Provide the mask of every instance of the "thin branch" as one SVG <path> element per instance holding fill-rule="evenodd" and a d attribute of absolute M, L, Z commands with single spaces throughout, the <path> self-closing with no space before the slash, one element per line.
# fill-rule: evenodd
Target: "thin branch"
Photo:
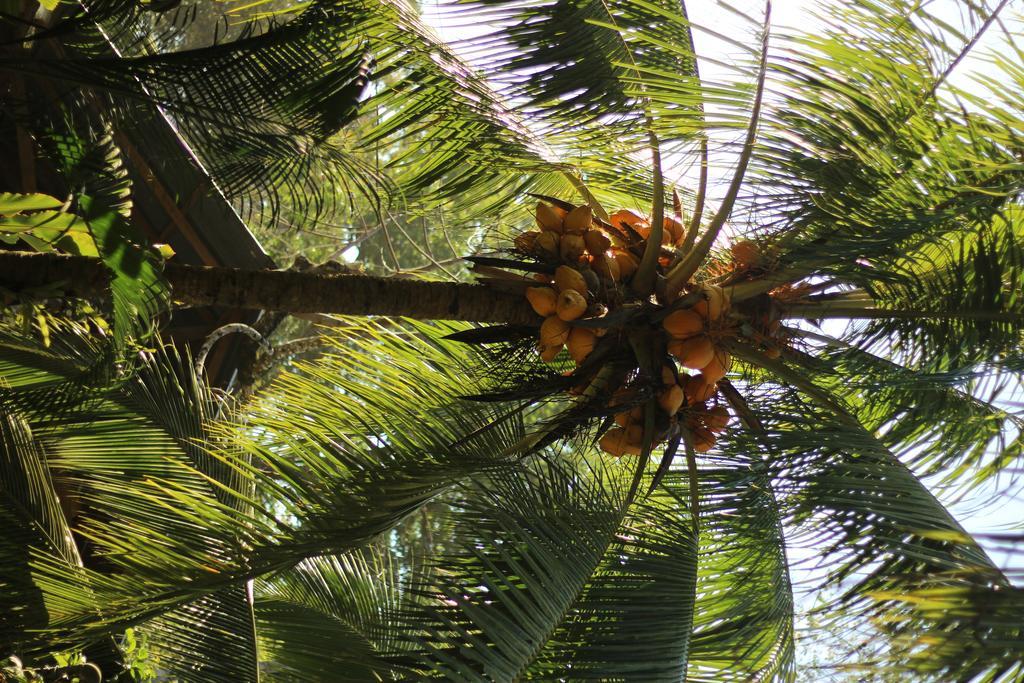
<path fill-rule="evenodd" d="M 706 194 L 709 170 L 707 133 L 705 129 L 702 133 L 700 144 L 700 173 L 697 190 L 695 196 L 694 210 L 681 249 L 683 253 L 689 252 L 694 246 L 702 219 Z M 700 78 L 699 67 L 693 36 L 693 32 L 683 0 L 680 0 L 680 9 L 687 22 L 687 33 L 694 62 L 693 69 L 698 91 L 702 94 L 702 83 Z M 707 123 L 703 116 L 704 107 L 702 97 L 697 106 L 701 114 L 702 123 Z"/>
<path fill-rule="evenodd" d="M 432 266 L 437 268 L 454 280 L 458 278 L 456 275 L 448 270 L 440 263 L 435 259 L 431 253 L 417 243 L 409 234 L 395 217 L 389 211 L 387 214 L 389 218 L 413 247 L 425 257 L 429 261 Z M 389 248 L 391 244 L 390 239 L 388 240 Z M 393 246 L 392 248 L 392 254 L 394 254 Z M 387 234 L 385 228 L 385 235 Z"/>
<path fill-rule="evenodd" d="M 999 4 L 991 13 L 968 43 L 966 43 L 956 57 L 936 80 L 928 92 L 924 94 L 921 100 L 922 104 L 933 97 L 939 89 L 961 62 L 970 53 L 987 31 L 992 24 L 997 21 L 1000 13 L 1009 3 L 1009 0 L 1002 0 Z"/>

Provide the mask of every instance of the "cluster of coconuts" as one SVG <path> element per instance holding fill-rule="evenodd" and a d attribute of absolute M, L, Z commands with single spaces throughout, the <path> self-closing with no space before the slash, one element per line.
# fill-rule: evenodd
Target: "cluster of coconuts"
<path fill-rule="evenodd" d="M 610 216 L 612 225 L 626 225 L 636 239 L 626 244 L 621 235 L 606 231 L 605 226 L 595 220 L 591 208 L 585 205 L 568 210 L 541 201 L 536 206 L 536 222 L 541 230 L 522 233 L 515 240 L 516 251 L 548 263 L 558 261 L 553 277 L 539 274 L 535 277 L 545 285 L 526 289 L 526 296 L 534 311 L 546 319 L 541 327 L 538 350 L 544 362 L 552 362 L 564 346 L 578 365 L 592 351 L 596 340 L 604 332 L 603 328 L 571 325 L 578 319 L 600 317 L 622 299 L 619 284 L 628 282 L 638 267 L 650 230 L 650 222 L 627 210 L 621 210 Z M 684 232 L 682 224 L 671 218 L 664 218 L 663 245 L 675 245 L 682 241 Z"/>
<path fill-rule="evenodd" d="M 725 429 L 730 417 L 727 409 L 720 404 L 717 383 L 726 376 L 731 364 L 730 354 L 718 343 L 735 332 L 723 321 L 723 313 L 728 309 L 728 297 L 720 287 L 702 287 L 704 298 L 691 308 L 674 311 L 664 318 L 662 325 L 668 337 L 667 351 L 685 370 L 696 371 L 692 374 L 680 370 L 668 359 L 662 370 L 662 386 L 656 395 L 658 405 L 668 418 L 656 421 L 655 444 L 665 440 L 673 422 L 682 422 L 692 436 L 692 446 L 697 453 L 707 452 L 716 444 L 716 435 Z M 627 410 L 614 413 L 617 427 L 611 428 L 598 443 L 604 451 L 615 456 L 641 453 L 643 440 L 643 408 L 635 406 Z M 612 408 L 627 401 L 630 392 L 621 390 L 611 403 Z"/>
<path fill-rule="evenodd" d="M 539 274 L 535 277 L 543 284 L 526 289 L 525 295 L 534 311 L 545 319 L 540 327 L 538 350 L 543 361 L 552 363 L 564 347 L 577 366 L 588 357 L 607 328 L 583 323 L 602 317 L 624 300 L 625 287 L 636 270 L 650 232 L 650 222 L 625 209 L 610 216 L 611 225 L 621 225 L 626 234 L 617 233 L 595 219 L 588 205 L 568 210 L 539 201 L 535 212 L 539 231 L 524 232 L 515 239 L 516 250 L 548 264 L 557 263 L 553 275 Z M 702 287 L 703 298 L 691 308 L 672 312 L 663 320 L 668 352 L 664 375 L 665 385 L 658 395 L 658 404 L 664 413 L 654 435 L 654 444 L 665 440 L 673 423 L 683 420 L 693 437 L 693 446 L 699 453 L 710 449 L 730 418 L 724 406 L 707 406 L 717 395 L 716 383 L 726 375 L 730 364 L 729 354 L 716 342 L 730 333 L 722 318 L 728 307 L 728 298 L 720 287 Z M 617 426 L 608 430 L 599 442 L 603 450 L 615 456 L 640 452 L 642 437 L 642 408 L 635 407 L 615 414 Z M 682 223 L 666 217 L 663 229 L 663 245 L 676 245 L 684 238 Z M 698 375 L 680 372 L 671 357 Z"/>
<path fill-rule="evenodd" d="M 729 411 L 722 405 L 708 405 L 714 393 L 713 389 L 700 395 L 687 394 L 687 387 L 692 386 L 695 377 L 680 373 L 671 365 L 664 365 L 662 372 L 661 390 L 657 395 L 658 407 L 669 417 L 668 424 L 675 420 L 684 423 L 693 439 L 692 446 L 697 453 L 705 453 L 715 445 L 717 434 L 725 430 L 730 419 Z M 610 428 L 599 440 L 599 445 L 605 452 L 615 456 L 630 455 L 639 455 L 642 451 L 644 412 L 642 407 L 634 405 L 628 409 L 614 413 L 615 427 Z M 611 407 L 630 403 L 632 393 L 627 389 L 620 389 L 612 399 Z M 668 435 L 664 420 L 657 420 L 664 427 L 655 434 L 655 443 L 663 441 Z"/>
<path fill-rule="evenodd" d="M 763 354 L 769 358 L 779 358 L 783 350 L 789 346 L 789 337 L 781 322 L 776 304 L 787 300 L 800 298 L 809 292 L 809 286 L 805 284 L 796 286 L 787 284 L 773 290 L 763 297 L 771 303 L 760 308 L 750 321 L 753 325 L 747 336 L 759 345 Z M 747 274 L 754 274 L 760 268 L 766 265 L 767 258 L 758 244 L 750 240 L 740 240 L 729 246 L 733 262 L 731 271 L 741 277 Z"/>
<path fill-rule="evenodd" d="M 610 291 L 621 280 L 623 272 L 630 274 L 636 269 L 637 261 L 620 251 L 613 251 L 610 237 L 594 222 L 591 207 L 584 205 L 569 211 L 539 201 L 536 211 L 536 221 L 541 230 L 523 233 L 515 239 L 516 250 L 549 263 L 559 262 L 552 276 L 538 274 L 537 278 L 543 285 L 526 289 L 526 296 L 534 311 L 545 318 L 540 329 L 538 350 L 544 362 L 552 362 L 564 347 L 577 364 L 582 363 L 594 348 L 597 337 L 605 332 L 603 328 L 572 325 L 578 319 L 600 317 L 608 311 L 607 306 L 597 299 L 599 293 Z"/>

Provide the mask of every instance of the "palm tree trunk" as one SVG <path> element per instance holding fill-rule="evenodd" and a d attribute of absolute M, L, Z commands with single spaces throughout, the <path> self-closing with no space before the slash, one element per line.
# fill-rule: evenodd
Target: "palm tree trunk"
<path fill-rule="evenodd" d="M 472 284 L 350 274 L 329 274 L 310 271 L 247 270 L 225 267 L 197 266 L 171 262 L 166 263 L 164 271 L 176 306 L 220 306 L 228 308 L 276 311 L 287 313 L 326 313 L 360 315 L 402 316 L 426 320 L 454 320 L 514 324 L 540 323 L 540 319 L 523 297 Z M 88 298 L 107 295 L 109 288 L 109 272 L 102 262 L 93 258 L 46 253 L 0 252 L 0 285 L 16 291 L 60 284 L 67 294 Z"/>

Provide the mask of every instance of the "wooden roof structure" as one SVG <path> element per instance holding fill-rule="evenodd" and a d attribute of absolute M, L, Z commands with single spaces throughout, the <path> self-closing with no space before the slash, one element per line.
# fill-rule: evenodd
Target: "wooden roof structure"
<path fill-rule="evenodd" d="M 174 260 L 181 263 L 254 269 L 267 269 L 276 267 L 234 208 L 219 190 L 191 148 L 174 127 L 173 120 L 157 107 L 139 104 L 142 112 L 130 122 L 114 122 L 112 134 L 132 183 L 131 221 L 142 230 L 151 244 L 164 243 L 174 248 Z M 28 94 L 43 98 L 55 112 L 67 106 L 75 87 L 34 82 L 21 75 L 0 73 L 0 192 L 41 192 L 60 197 L 69 195 L 59 176 L 38 153 L 30 134 L 17 123 L 16 109 Z M 196 350 L 212 331 L 230 323 L 256 324 L 261 312 L 208 307 L 176 308 L 161 327 L 163 337 Z M 255 348 L 254 342 L 242 335 L 229 335 L 215 344 L 206 361 L 207 376 L 215 386 L 228 387 L 238 367 Z M 32 43 L 33 54 L 62 55 L 65 48 L 53 38 Z M 1 49 L 20 49 L 11 25 L 0 25 Z"/>

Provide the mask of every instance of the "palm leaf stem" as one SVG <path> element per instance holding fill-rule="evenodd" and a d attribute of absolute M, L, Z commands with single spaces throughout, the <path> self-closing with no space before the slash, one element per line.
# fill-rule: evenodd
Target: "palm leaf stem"
<path fill-rule="evenodd" d="M 647 297 L 654 291 L 658 258 L 661 252 L 661 246 L 664 227 L 664 182 L 659 141 L 653 129 L 650 117 L 647 116 L 652 161 L 653 179 L 652 187 L 653 193 L 652 218 L 651 230 L 640 262 L 631 284 L 634 293 L 641 297 Z"/>
<path fill-rule="evenodd" d="M 802 392 L 823 408 L 830 411 L 839 421 L 863 430 L 861 423 L 849 413 L 846 407 L 806 377 L 792 369 L 780 360 L 770 358 L 756 350 L 741 344 L 732 344 L 729 349 L 737 358 L 769 371 L 780 380 Z"/>
<path fill-rule="evenodd" d="M 767 74 L 767 63 L 770 32 L 771 1 L 767 0 L 765 6 L 765 15 L 762 45 L 756 89 L 751 115 L 743 148 L 730 185 L 719 209 L 713 217 L 704 233 L 692 249 L 667 275 L 667 292 L 670 298 L 679 292 L 690 279 L 707 257 L 718 235 L 731 213 L 743 183 L 749 162 L 753 154 Z"/>
<path fill-rule="evenodd" d="M 782 285 L 797 281 L 812 274 L 816 266 L 811 264 L 806 264 L 800 267 L 785 268 L 778 271 L 766 274 L 759 278 L 723 287 L 732 302 L 740 302 L 770 291 Z"/>
<path fill-rule="evenodd" d="M 689 429 L 684 428 L 682 431 L 682 437 L 685 449 L 689 482 L 691 515 L 694 538 L 699 540 L 699 531 L 700 527 L 699 520 L 699 501 L 700 485 L 695 451 L 693 445 L 693 439 L 692 434 Z"/>
<path fill-rule="evenodd" d="M 1004 311 L 963 310 L 959 311 L 933 311 L 917 309 L 888 309 L 875 307 L 875 301 L 865 301 L 860 305 L 853 301 L 843 301 L 835 303 L 828 302 L 814 303 L 794 303 L 784 306 L 782 314 L 784 318 L 809 319 L 843 318 L 874 319 L 939 319 L 976 320 L 1015 323 L 1024 323 L 1024 312 Z"/>
<path fill-rule="evenodd" d="M 688 225 L 684 240 L 679 249 L 683 253 L 689 253 L 693 249 L 700 226 L 703 214 L 707 186 L 709 165 L 708 158 L 708 142 L 706 136 L 702 136 L 700 143 L 700 172 L 694 206 L 694 212 Z"/>

